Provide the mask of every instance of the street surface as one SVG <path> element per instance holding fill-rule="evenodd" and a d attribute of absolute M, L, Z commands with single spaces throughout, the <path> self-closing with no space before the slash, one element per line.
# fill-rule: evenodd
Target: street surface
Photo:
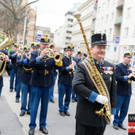
<path fill-rule="evenodd" d="M 20 110 L 20 102 L 18 103 L 15 102 L 15 92 L 9 92 L 9 75 L 8 77 L 5 73 L 4 75 L 4 85 L 2 93 L 2 96 L 0 100 L 0 135 L 28 135 L 28 133 L 29 127 L 28 127 L 30 120 L 30 116 L 26 114 L 22 117 L 19 116 Z M 58 96 L 57 91 L 58 91 L 57 87 L 57 83 L 56 81 L 55 88 L 55 103 L 49 103 L 48 113 L 47 122 L 47 128 L 49 131 L 49 135 L 75 135 L 75 119 L 76 103 L 72 103 L 71 101 L 69 112 L 71 113 L 71 116 L 67 116 L 63 117 L 59 115 L 58 108 Z M 105 135 L 128 135 L 128 130 L 124 131 L 125 130 L 119 129 L 118 131 L 113 129 L 112 124 L 106 127 Z M 133 83 L 133 92 L 128 113 L 131 114 L 135 114 L 135 83 Z M 38 110 L 37 121 L 37 126 L 35 130 L 35 135 L 43 135 L 39 130 L 39 112 Z M 125 127 L 128 128 L 128 118 L 127 116 L 124 122 Z"/>

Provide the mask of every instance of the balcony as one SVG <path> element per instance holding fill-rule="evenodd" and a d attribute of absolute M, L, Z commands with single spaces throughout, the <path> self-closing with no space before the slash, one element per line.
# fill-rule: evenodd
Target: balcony
<path fill-rule="evenodd" d="M 117 8 L 123 8 L 124 0 L 118 0 L 117 4 Z"/>
<path fill-rule="evenodd" d="M 115 25 L 120 25 L 122 22 L 122 16 L 118 16 L 120 17 L 117 17 L 115 21 Z"/>

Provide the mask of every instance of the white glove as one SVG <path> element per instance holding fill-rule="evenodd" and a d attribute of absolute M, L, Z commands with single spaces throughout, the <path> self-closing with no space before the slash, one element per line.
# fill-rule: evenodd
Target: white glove
<path fill-rule="evenodd" d="M 100 95 L 98 95 L 96 99 L 97 102 L 104 105 L 108 100 L 108 98 L 104 96 Z"/>

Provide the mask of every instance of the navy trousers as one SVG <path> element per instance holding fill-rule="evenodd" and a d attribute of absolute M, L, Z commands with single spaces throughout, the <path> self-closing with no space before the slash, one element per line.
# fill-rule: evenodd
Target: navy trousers
<path fill-rule="evenodd" d="M 113 125 L 123 125 L 123 122 L 127 114 L 129 106 L 131 96 L 125 96 L 117 95 L 117 100 L 116 111 L 116 115 L 114 117 Z"/>
<path fill-rule="evenodd" d="M 37 113 L 39 105 L 40 99 L 41 101 L 41 106 L 40 115 L 39 124 L 40 128 L 46 128 L 46 124 L 47 112 L 48 108 L 49 96 L 49 91 L 50 87 L 38 87 L 34 86 L 32 87 L 33 97 L 33 102 L 31 111 L 30 122 L 29 126 L 32 130 L 33 129 L 36 127 L 36 121 Z"/>

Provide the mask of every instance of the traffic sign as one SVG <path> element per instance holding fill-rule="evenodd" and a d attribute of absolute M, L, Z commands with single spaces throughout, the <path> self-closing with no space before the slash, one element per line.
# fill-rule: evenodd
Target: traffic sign
<path fill-rule="evenodd" d="M 37 41 L 40 41 L 42 35 L 40 34 L 38 34 L 37 37 Z"/>
<path fill-rule="evenodd" d="M 121 37 L 117 36 L 115 38 L 115 43 L 118 44 L 119 44 L 120 40 L 120 38 Z"/>

